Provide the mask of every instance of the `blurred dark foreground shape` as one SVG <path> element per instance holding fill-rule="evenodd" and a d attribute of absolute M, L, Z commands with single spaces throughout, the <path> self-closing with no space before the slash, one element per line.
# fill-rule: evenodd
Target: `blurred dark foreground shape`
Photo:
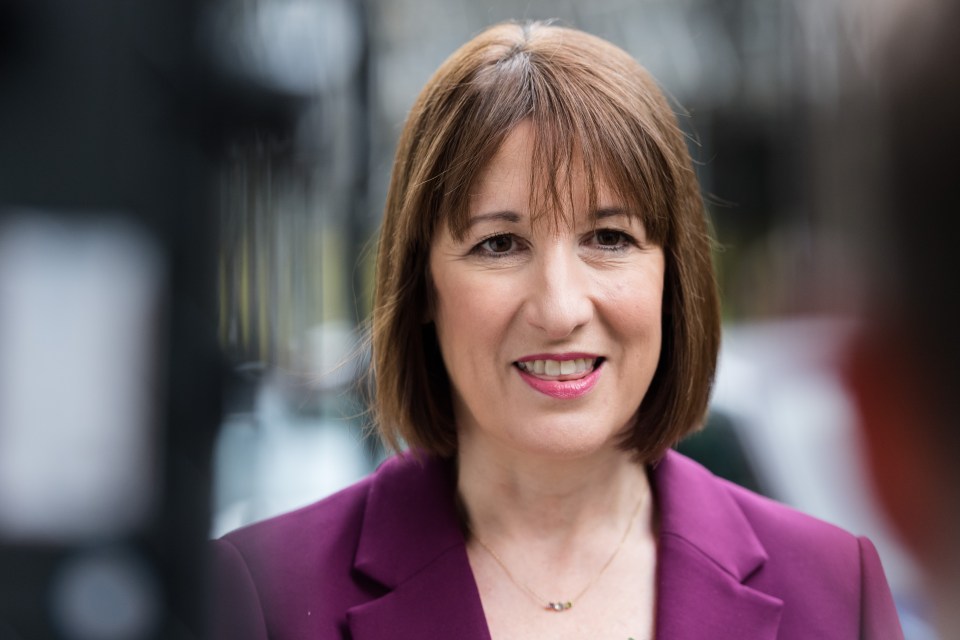
<path fill-rule="evenodd" d="M 864 249 L 860 266 L 867 296 L 861 315 L 861 331 L 853 347 L 847 374 L 859 405 L 867 461 L 880 503 L 921 566 L 934 605 L 942 638 L 960 638 L 960 431 L 957 427 L 960 349 L 955 320 L 960 309 L 960 287 L 957 283 L 957 240 L 960 236 L 957 153 L 960 148 L 960 75 L 954 65 L 960 57 L 960 6 L 955 1 L 904 2 L 877 59 L 879 95 L 863 85 L 857 115 L 873 129 L 855 127 L 860 139 L 849 141 L 860 154 L 862 183 L 849 185 L 854 196 L 836 196 L 857 213 L 850 234 L 851 246 Z"/>
<path fill-rule="evenodd" d="M 220 419 L 222 372 L 216 336 L 216 192 L 218 167 L 229 141 L 251 130 L 283 131 L 298 105 L 295 98 L 216 71 L 197 36 L 202 8 L 198 2 L 168 0 L 146 1 L 9 0 L 0 4 L 0 636 L 1 640 L 202 638 L 204 621 L 203 545 L 208 533 L 210 450 Z"/>

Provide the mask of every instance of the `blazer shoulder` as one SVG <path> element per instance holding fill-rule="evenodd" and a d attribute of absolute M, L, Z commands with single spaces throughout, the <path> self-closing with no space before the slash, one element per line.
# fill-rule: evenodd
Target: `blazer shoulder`
<path fill-rule="evenodd" d="M 837 526 L 767 497 L 758 494 L 726 480 L 717 478 L 717 482 L 721 484 L 737 504 L 768 551 L 783 547 L 790 547 L 806 554 L 824 552 L 839 551 L 850 560 L 857 560 L 859 556 L 859 544 L 857 536 Z"/>
<path fill-rule="evenodd" d="M 372 476 L 368 476 L 354 484 L 311 504 L 286 513 L 244 526 L 225 535 L 220 539 L 236 547 L 245 555 L 269 554 L 273 558 L 292 548 L 302 548 L 305 543 L 312 547 L 346 541 L 352 532 L 354 539 L 361 528 L 365 506 L 372 482 Z"/>
<path fill-rule="evenodd" d="M 902 639 L 894 605 L 879 562 L 870 542 L 823 521 L 716 477 L 696 462 L 671 451 L 653 470 L 654 488 L 661 503 L 661 586 L 675 598 L 695 603 L 727 599 L 730 607 L 737 607 L 741 597 L 751 594 L 780 609 L 776 638 L 804 640 L 808 638 L 862 638 L 866 640 Z M 739 584 L 737 589 L 729 589 L 731 579 Z M 708 633 L 689 637 L 714 637 Z"/>
<path fill-rule="evenodd" d="M 347 609 L 380 593 L 382 589 L 356 575 L 353 565 L 363 526 L 364 513 L 373 478 L 368 478 L 308 506 L 240 528 L 212 542 L 210 556 L 213 590 L 212 630 L 215 640 L 263 640 L 274 637 L 341 637 L 346 623 L 345 613 Z"/>
<path fill-rule="evenodd" d="M 809 622 L 812 610 L 835 628 L 845 619 L 852 628 L 858 628 L 861 638 L 881 640 L 903 640 L 894 601 L 879 558 L 872 543 L 866 538 L 720 479 L 738 504 L 764 546 L 769 560 L 749 582 L 784 600 L 784 621 L 788 626 L 801 624 L 795 619 L 805 617 Z M 798 603 L 818 603 L 805 611 Z"/>
<path fill-rule="evenodd" d="M 670 452 L 654 470 L 655 487 L 671 529 L 679 532 L 699 546 L 715 555 L 723 555 L 724 545 L 743 545 L 745 537 L 755 537 L 764 548 L 791 545 L 796 548 L 813 549 L 839 545 L 854 553 L 857 548 L 856 538 L 842 529 L 716 476 L 700 464 L 676 452 Z"/>
<path fill-rule="evenodd" d="M 411 499 L 423 494 L 429 485 L 441 483 L 434 474 L 442 467 L 435 461 L 421 459 L 413 455 L 399 455 L 387 459 L 371 474 L 354 484 L 310 505 L 238 529 L 223 536 L 219 542 L 234 546 L 247 559 L 267 556 L 273 566 L 291 556 L 301 565 L 305 554 L 325 554 L 327 562 L 336 562 L 339 558 L 353 563 L 359 542 L 366 529 L 387 529 L 380 538 L 389 538 L 391 525 L 408 520 L 412 513 L 423 514 L 424 509 L 409 509 Z M 430 505 L 440 500 L 434 498 Z"/>

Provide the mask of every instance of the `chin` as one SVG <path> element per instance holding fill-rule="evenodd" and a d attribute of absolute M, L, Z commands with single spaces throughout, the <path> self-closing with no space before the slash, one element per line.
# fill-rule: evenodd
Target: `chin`
<path fill-rule="evenodd" d="M 568 460 L 579 459 L 603 452 L 616 451 L 616 437 L 612 431 L 604 432 L 583 428 L 582 424 L 564 425 L 553 422 L 549 426 L 527 429 L 524 433 L 515 435 L 511 440 L 515 448 L 524 453 L 534 456 Z"/>

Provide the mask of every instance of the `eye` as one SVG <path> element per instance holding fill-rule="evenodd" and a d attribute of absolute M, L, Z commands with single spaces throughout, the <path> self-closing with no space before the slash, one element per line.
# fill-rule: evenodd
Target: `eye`
<path fill-rule="evenodd" d="M 592 239 L 596 246 L 604 250 L 622 250 L 635 243 L 632 237 L 621 231 L 610 229 L 599 229 L 594 231 Z"/>
<path fill-rule="evenodd" d="M 515 248 L 516 244 L 514 236 L 507 234 L 501 234 L 486 239 L 479 244 L 478 248 L 490 254 L 504 254 L 509 252 Z"/>
<path fill-rule="evenodd" d="M 595 237 L 598 244 L 602 246 L 612 247 L 621 244 L 625 235 L 617 231 L 606 229 L 602 229 L 595 232 Z"/>

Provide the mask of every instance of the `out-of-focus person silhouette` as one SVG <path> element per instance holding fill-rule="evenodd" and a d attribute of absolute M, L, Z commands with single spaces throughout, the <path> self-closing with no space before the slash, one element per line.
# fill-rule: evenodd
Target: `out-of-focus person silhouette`
<path fill-rule="evenodd" d="M 908 3 L 880 50 L 878 70 L 879 92 L 872 117 L 878 137 L 859 141 L 865 163 L 874 165 L 868 189 L 861 192 L 855 243 L 867 245 L 868 258 L 862 262 L 867 294 L 861 326 L 847 360 L 848 380 L 860 411 L 865 457 L 879 501 L 923 570 L 942 638 L 960 638 L 960 434 L 956 422 L 960 409 L 960 342 L 955 329 L 960 290 L 957 284 L 956 245 L 960 232 L 957 204 L 958 192 L 957 155 L 960 150 L 960 77 L 954 65 L 960 58 L 960 5 L 952 2 Z M 879 142 L 879 155 L 867 158 Z"/>

